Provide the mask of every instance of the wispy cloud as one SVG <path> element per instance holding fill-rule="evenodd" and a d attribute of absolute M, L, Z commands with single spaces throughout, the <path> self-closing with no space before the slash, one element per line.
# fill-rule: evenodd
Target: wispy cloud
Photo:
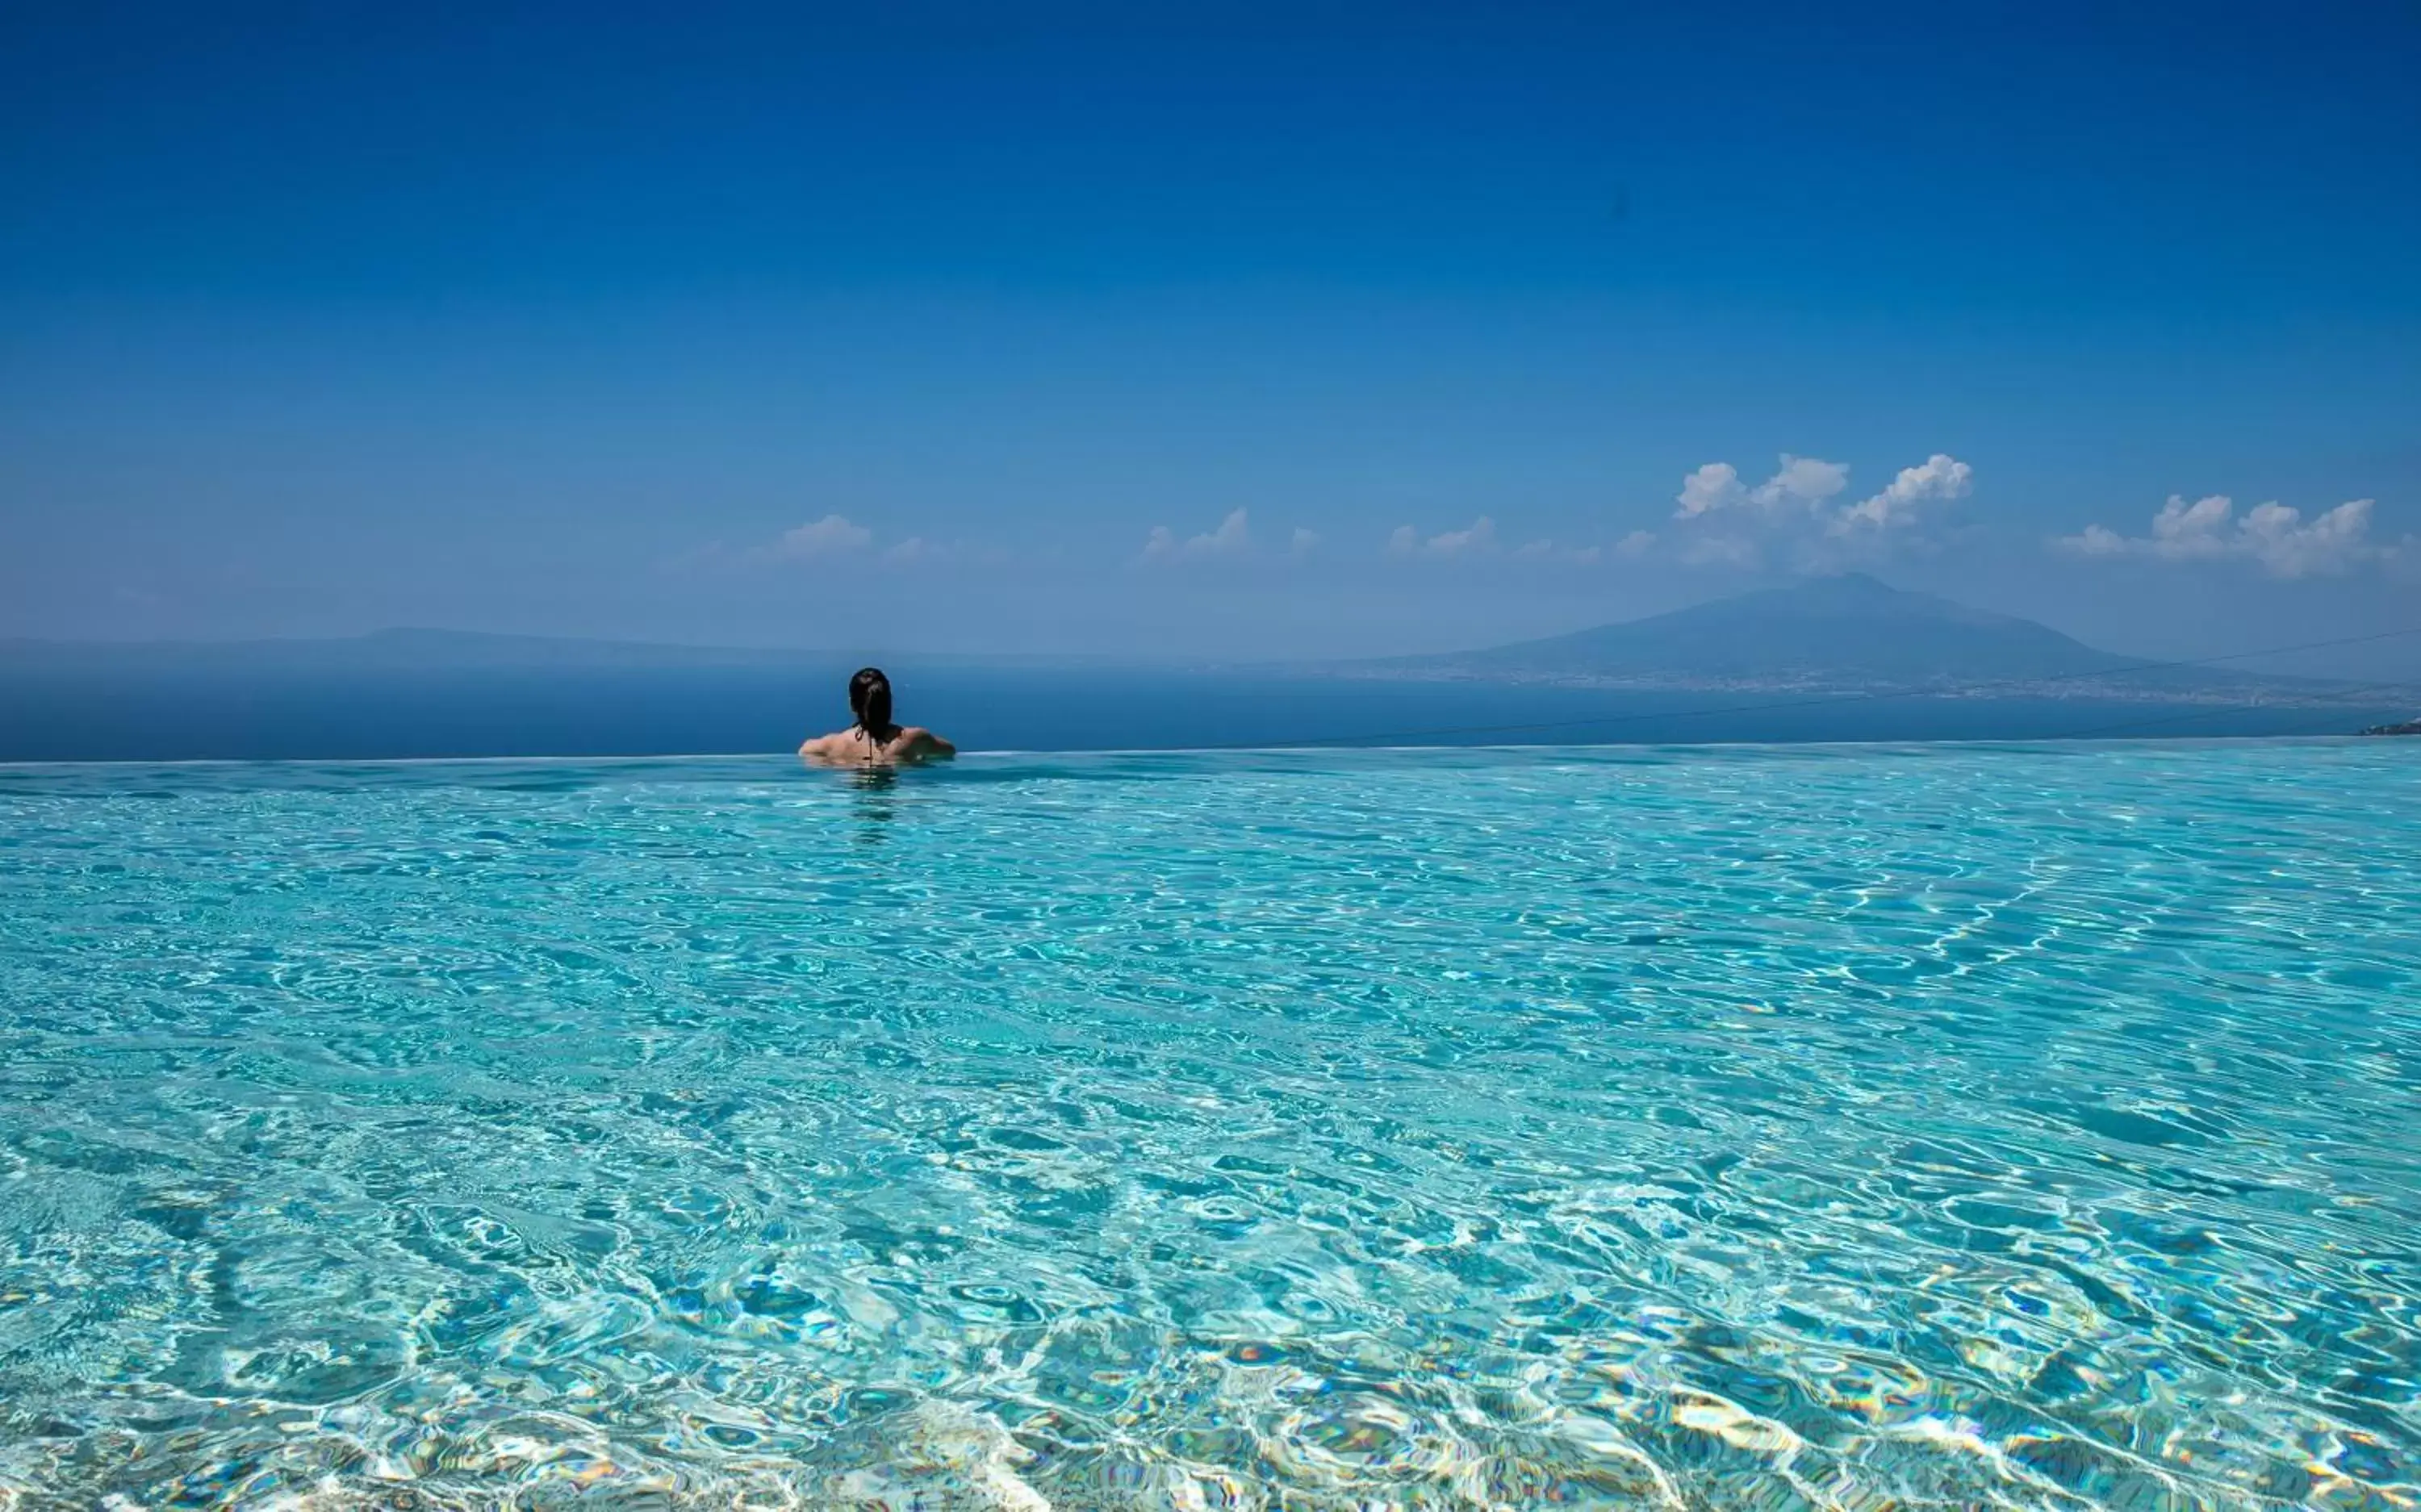
<path fill-rule="evenodd" d="M 667 559 L 663 565 L 673 570 L 724 570 L 801 564 L 846 557 L 867 551 L 875 539 L 873 530 L 835 512 L 791 528 L 772 540 L 735 548 L 719 539 Z"/>
<path fill-rule="evenodd" d="M 664 565 L 673 569 L 714 570 L 768 569 L 869 557 L 891 568 L 927 567 L 939 564 L 1009 560 L 1011 553 L 961 539 L 937 539 L 923 536 L 909 536 L 879 547 L 876 530 L 835 511 L 789 529 L 771 540 L 736 548 L 718 540 L 667 560 Z"/>
<path fill-rule="evenodd" d="M 1423 548 L 1429 554 L 1445 557 L 1469 556 L 1492 553 L 1498 549 L 1495 524 L 1492 517 L 1483 515 L 1476 518 L 1471 525 L 1460 530 L 1448 531 L 1429 538 Z"/>
<path fill-rule="evenodd" d="M 1410 524 L 1400 526 L 1390 535 L 1386 549 L 1388 555 L 1406 558 L 1420 557 L 1438 559 L 1466 558 L 1495 553 L 1499 548 L 1493 518 L 1481 514 L 1467 527 L 1424 538 Z"/>
<path fill-rule="evenodd" d="M 1298 526 L 1284 534 L 1283 544 L 1265 540 L 1255 532 L 1248 508 L 1239 507 L 1227 512 L 1213 528 L 1183 538 L 1166 524 L 1152 527 L 1133 562 L 1145 565 L 1164 566 L 1216 563 L 1255 564 L 1264 568 L 1276 564 L 1301 565 L 1312 559 L 1323 538 L 1309 528 Z"/>
<path fill-rule="evenodd" d="M 867 549 L 875 538 L 872 531 L 837 513 L 831 513 L 784 533 L 766 552 L 771 557 L 789 561 L 804 561 L 847 554 Z"/>
<path fill-rule="evenodd" d="M 1514 559 L 1528 562 L 1549 562 L 1591 567 L 1601 562 L 1605 554 L 1604 550 L 1598 545 L 1560 546 L 1550 538 L 1539 538 L 1527 542 L 1510 553 Z"/>
<path fill-rule="evenodd" d="M 1386 539 L 1382 554 L 1398 561 L 1449 561 L 1494 558 L 1520 564 L 1557 564 L 1585 567 L 1600 565 L 1609 558 L 1634 559 L 1645 553 L 1656 538 L 1650 532 L 1633 531 L 1610 548 L 1597 544 L 1566 544 L 1550 538 L 1533 538 L 1508 549 L 1492 516 L 1481 515 L 1466 526 L 1426 536 L 1411 523 L 1397 527 Z"/>
<path fill-rule="evenodd" d="M 2174 563 L 2233 559 L 2252 561 L 2273 576 L 2289 579 L 2341 572 L 2361 563 L 2395 559 L 2402 549 L 2372 542 L 2367 538 L 2374 501 L 2366 498 L 2345 502 L 2306 522 L 2298 509 L 2273 502 L 2257 505 L 2239 517 L 2228 495 L 2210 495 L 2189 503 L 2180 495 L 2171 495 L 2152 521 L 2148 536 L 2130 538 L 2097 522 L 2054 543 L 2064 551 L 2089 557 L 2137 557 Z"/>
<path fill-rule="evenodd" d="M 1148 533 L 1141 554 L 1144 561 L 1156 562 L 1242 556 L 1250 552 L 1253 543 L 1246 508 L 1239 507 L 1228 513 L 1215 529 L 1180 539 L 1165 525 L 1154 526 Z"/>

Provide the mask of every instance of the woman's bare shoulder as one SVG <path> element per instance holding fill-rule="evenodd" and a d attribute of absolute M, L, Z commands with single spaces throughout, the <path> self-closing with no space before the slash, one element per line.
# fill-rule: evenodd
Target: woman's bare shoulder
<path fill-rule="evenodd" d="M 955 745 L 928 728 L 917 726 L 910 726 L 902 729 L 896 748 L 910 756 L 924 757 L 947 757 L 956 755 Z"/>

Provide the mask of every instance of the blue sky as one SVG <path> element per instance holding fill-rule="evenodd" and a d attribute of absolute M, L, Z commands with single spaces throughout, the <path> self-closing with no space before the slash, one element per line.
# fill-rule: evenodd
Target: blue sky
<path fill-rule="evenodd" d="M 2121 650 L 2185 656 L 2421 623 L 2421 21 L 2410 8 L 1923 8 L 1286 6 L 1118 9 L 672 8 L 102 7 L 0 23 L 0 635 L 194 637 L 343 633 L 396 624 L 752 644 L 1249 655 L 1431 649 L 1578 628 L 1845 565 L 2040 618 Z M 2335 657 L 2331 669 L 2421 672 L 2417 637 Z"/>

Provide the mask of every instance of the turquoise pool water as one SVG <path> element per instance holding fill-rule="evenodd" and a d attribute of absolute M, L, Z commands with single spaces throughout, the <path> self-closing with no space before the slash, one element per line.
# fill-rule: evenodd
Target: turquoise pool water
<path fill-rule="evenodd" d="M 0 770 L 0 1506 L 685 1505 L 959 1507 L 2412 1507 L 2421 1475 L 2421 741 L 2186 747 L 1893 748 L 977 758 L 882 785 L 770 760 Z"/>

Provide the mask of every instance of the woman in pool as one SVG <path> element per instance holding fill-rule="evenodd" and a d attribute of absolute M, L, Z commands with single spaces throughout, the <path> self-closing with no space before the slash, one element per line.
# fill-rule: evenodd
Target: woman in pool
<path fill-rule="evenodd" d="M 891 721 L 892 691 L 885 674 L 871 666 L 855 673 L 849 685 L 849 701 L 855 721 L 850 728 L 805 740 L 798 752 L 806 760 L 837 765 L 891 765 L 953 756 L 957 752 L 949 741 L 922 727 L 898 725 Z"/>

